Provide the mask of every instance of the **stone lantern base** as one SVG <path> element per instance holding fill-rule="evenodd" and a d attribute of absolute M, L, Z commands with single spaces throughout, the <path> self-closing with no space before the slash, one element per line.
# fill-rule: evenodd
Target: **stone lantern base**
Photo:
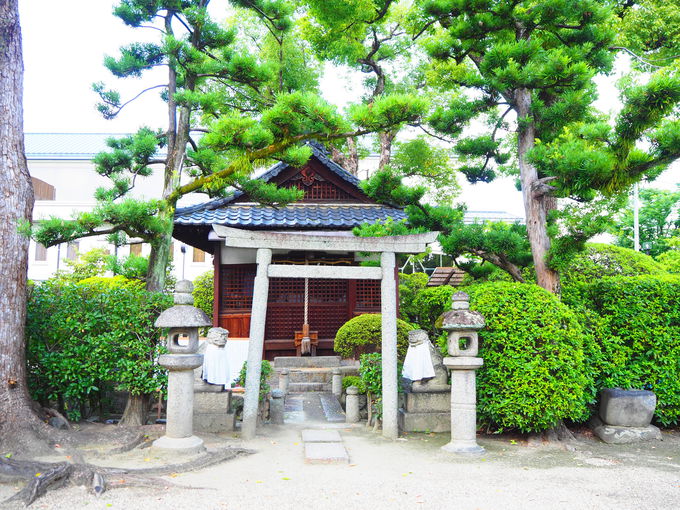
<path fill-rule="evenodd" d="M 462 454 L 482 454 L 485 450 L 476 443 L 476 386 L 475 373 L 483 364 L 482 358 L 474 357 L 445 357 L 443 363 L 451 372 L 451 442 L 441 448 L 445 451 Z"/>
<path fill-rule="evenodd" d="M 153 442 L 153 447 L 181 454 L 192 454 L 199 453 L 205 450 L 203 439 L 193 435 L 192 436 L 181 438 L 174 438 L 166 436 L 163 436 Z"/>
<path fill-rule="evenodd" d="M 465 454 L 483 454 L 485 451 L 485 449 L 477 444 L 475 440 L 470 441 L 460 440 L 455 440 L 441 447 L 442 450 L 452 453 Z"/>

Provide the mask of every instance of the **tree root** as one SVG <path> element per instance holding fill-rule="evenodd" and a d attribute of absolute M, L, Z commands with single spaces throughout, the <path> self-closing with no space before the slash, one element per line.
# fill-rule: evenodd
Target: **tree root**
<path fill-rule="evenodd" d="M 528 440 L 529 446 L 540 446 L 542 443 L 555 444 L 559 445 L 566 449 L 571 450 L 573 449 L 572 443 L 576 441 L 576 437 L 574 435 L 566 426 L 563 421 L 559 421 L 555 426 L 542 432 L 530 436 Z"/>
<path fill-rule="evenodd" d="M 81 462 L 73 464 L 65 462 L 53 463 L 14 460 L 0 457 L 0 481 L 27 481 L 27 485 L 20 491 L 3 502 L 3 504 L 19 503 L 28 506 L 49 490 L 59 488 L 68 484 L 86 486 L 94 495 L 98 496 L 108 489 L 122 487 L 147 487 L 156 488 L 169 486 L 187 488 L 155 477 L 176 473 L 194 471 L 224 462 L 240 456 L 254 453 L 254 451 L 242 448 L 226 448 L 207 452 L 194 460 L 182 463 L 141 469 L 125 469 L 102 467 Z"/>

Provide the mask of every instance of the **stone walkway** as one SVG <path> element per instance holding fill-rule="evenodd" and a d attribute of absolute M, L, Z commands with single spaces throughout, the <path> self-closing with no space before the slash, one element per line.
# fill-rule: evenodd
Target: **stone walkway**
<path fill-rule="evenodd" d="M 337 430 L 304 429 L 301 433 L 304 448 L 305 462 L 311 464 L 348 463 L 349 457 L 341 436 Z"/>
<path fill-rule="evenodd" d="M 311 428 L 301 430 L 305 462 L 311 464 L 348 463 L 349 457 L 341 436 L 337 429 L 338 426 L 345 426 L 345 414 L 336 397 L 330 393 L 304 392 L 306 393 L 290 393 L 285 397 L 284 412 L 284 422 L 289 425 L 298 425 L 303 424 Z"/>

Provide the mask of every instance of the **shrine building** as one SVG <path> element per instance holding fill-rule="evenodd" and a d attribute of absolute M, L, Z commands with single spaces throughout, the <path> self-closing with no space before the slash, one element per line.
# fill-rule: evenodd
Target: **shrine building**
<path fill-rule="evenodd" d="M 252 232 L 326 235 L 337 240 L 338 235 L 353 238 L 352 229 L 360 225 L 390 218 L 396 221 L 406 218 L 403 210 L 377 203 L 360 190 L 358 179 L 329 158 L 324 148 L 317 144 L 309 144 L 314 154 L 305 166 L 297 168 L 279 162 L 258 178 L 284 188 L 296 188 L 304 191 L 303 199 L 284 207 L 266 206 L 253 202 L 245 192 L 235 191 L 231 196 L 176 210 L 174 237 L 185 243 L 214 255 L 215 292 L 213 324 L 230 330 L 230 339 L 248 339 L 251 333 L 251 316 L 255 275 L 257 270 L 256 248 L 238 247 L 224 239 L 224 232 L 248 231 Z M 366 253 L 323 248 L 322 243 L 319 249 L 272 249 L 271 263 L 277 265 L 327 266 L 319 269 L 320 278 L 270 277 L 264 334 L 263 358 L 270 360 L 278 356 L 294 356 L 309 352 L 301 343 L 301 338 L 312 338 L 311 355 L 334 355 L 333 344 L 337 330 L 350 319 L 363 313 L 381 313 L 381 280 L 375 279 L 333 278 L 331 267 L 357 266 L 371 256 Z M 398 277 L 395 267 L 394 278 Z"/>

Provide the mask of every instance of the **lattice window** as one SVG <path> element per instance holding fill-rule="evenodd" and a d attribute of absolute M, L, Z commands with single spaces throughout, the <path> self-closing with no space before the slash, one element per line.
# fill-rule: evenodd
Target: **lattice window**
<path fill-rule="evenodd" d="M 381 293 L 381 285 L 380 280 L 356 280 L 356 303 L 355 308 L 359 310 L 363 310 L 380 311 L 381 301 L 380 297 Z"/>
<path fill-rule="evenodd" d="M 304 316 L 304 280 L 285 278 L 270 278 L 265 335 L 266 339 L 294 339 L 294 330 L 299 330 L 303 324 Z"/>
<path fill-rule="evenodd" d="M 304 279 L 272 278 L 270 282 L 265 339 L 293 339 L 295 331 L 300 331 L 304 322 Z M 348 284 L 347 280 L 309 279 L 309 299 L 308 318 L 311 330 L 319 332 L 319 338 L 334 338 L 337 331 L 348 319 Z"/>
<path fill-rule="evenodd" d="M 309 317 L 310 329 L 318 331 L 320 338 L 334 338 L 337 331 L 348 319 L 348 280 L 321 279 L 314 279 L 310 281 L 310 294 Z"/>
<path fill-rule="evenodd" d="M 299 180 L 294 180 L 284 184 L 285 187 L 292 188 L 296 188 L 304 191 L 305 195 L 302 201 L 341 200 L 348 200 L 353 198 L 350 194 L 339 188 L 332 183 L 327 181 L 315 181 L 309 186 L 303 184 L 303 182 Z"/>
<path fill-rule="evenodd" d="M 253 288 L 256 269 L 255 265 L 222 265 L 220 279 L 220 311 L 227 312 L 237 310 L 245 310 L 250 311 L 252 306 Z"/>

